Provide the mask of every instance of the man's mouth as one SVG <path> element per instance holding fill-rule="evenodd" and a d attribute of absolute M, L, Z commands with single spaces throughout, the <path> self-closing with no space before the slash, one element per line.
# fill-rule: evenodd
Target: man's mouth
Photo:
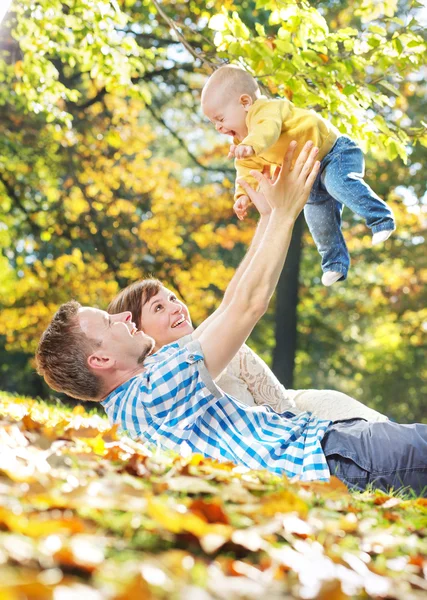
<path fill-rule="evenodd" d="M 183 316 L 181 317 L 170 327 L 174 328 L 178 327 L 180 325 L 185 321 L 185 317 Z"/>

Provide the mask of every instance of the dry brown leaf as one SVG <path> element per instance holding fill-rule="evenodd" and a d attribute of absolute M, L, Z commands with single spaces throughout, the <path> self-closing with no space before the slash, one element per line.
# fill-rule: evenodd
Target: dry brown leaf
<path fill-rule="evenodd" d="M 114 600 L 151 600 L 153 597 L 150 588 L 148 584 L 141 574 L 139 574 L 132 579 L 131 583 L 126 586 L 122 593 L 114 596 Z"/>
<path fill-rule="evenodd" d="M 218 523 L 229 524 L 229 520 L 227 516 L 224 512 L 223 508 L 219 499 L 214 499 L 211 501 L 205 501 L 201 499 L 197 499 L 192 502 L 189 507 L 190 511 L 205 519 L 209 523 Z"/>

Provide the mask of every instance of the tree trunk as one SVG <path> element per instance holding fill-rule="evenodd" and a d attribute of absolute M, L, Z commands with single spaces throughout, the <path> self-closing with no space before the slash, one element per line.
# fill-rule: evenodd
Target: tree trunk
<path fill-rule="evenodd" d="M 302 213 L 295 223 L 292 239 L 286 261 L 277 286 L 276 295 L 276 330 L 275 334 L 276 342 L 273 358 L 273 371 L 281 383 L 288 388 L 293 388 L 293 380 L 297 338 L 297 311 L 299 284 L 299 275 L 301 255 L 302 237 L 304 222 Z"/>

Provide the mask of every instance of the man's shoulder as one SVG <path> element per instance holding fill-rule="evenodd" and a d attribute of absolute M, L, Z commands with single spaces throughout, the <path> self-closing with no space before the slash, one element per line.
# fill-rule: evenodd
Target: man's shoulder
<path fill-rule="evenodd" d="M 183 350 L 188 346 L 193 343 L 192 336 L 188 335 L 178 340 L 164 346 L 151 355 L 148 356 L 144 361 L 144 367 L 148 368 L 161 362 L 173 356 Z"/>
<path fill-rule="evenodd" d="M 180 346 L 177 341 L 172 343 L 165 345 L 154 353 L 146 357 L 144 361 L 144 367 L 148 367 L 153 365 L 163 360 L 167 357 L 175 353 L 179 350 Z"/>

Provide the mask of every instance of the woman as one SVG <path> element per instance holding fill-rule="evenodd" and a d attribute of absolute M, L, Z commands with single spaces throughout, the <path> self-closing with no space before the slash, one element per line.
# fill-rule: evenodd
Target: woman
<path fill-rule="evenodd" d="M 256 404 L 267 404 L 280 413 L 288 410 L 295 413 L 310 411 L 317 417 L 334 421 L 355 418 L 361 418 L 371 421 L 386 421 L 387 417 L 344 394 L 333 390 L 286 390 L 280 383 L 264 361 L 245 344 L 216 382 L 224 391 L 250 406 Z M 175 294 L 166 288 L 157 279 L 146 279 L 137 282 L 122 290 L 110 304 L 107 311 L 113 314 L 131 310 L 136 327 L 143 330 L 156 341 L 155 352 L 165 345 L 192 334 L 194 329 L 191 320 L 188 307 L 177 298 Z"/>

